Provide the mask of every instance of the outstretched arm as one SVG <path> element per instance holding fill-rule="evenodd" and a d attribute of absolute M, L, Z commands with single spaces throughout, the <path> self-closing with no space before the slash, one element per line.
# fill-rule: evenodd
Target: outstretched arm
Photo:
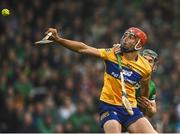
<path fill-rule="evenodd" d="M 83 54 L 91 55 L 93 56 L 100 57 L 100 53 L 98 49 L 93 47 L 89 46 L 82 42 L 70 40 L 62 38 L 58 35 L 57 30 L 52 28 L 49 28 L 47 32 L 46 33 L 47 35 L 50 31 L 52 34 L 50 38 L 52 40 L 65 47 L 76 52 Z"/>

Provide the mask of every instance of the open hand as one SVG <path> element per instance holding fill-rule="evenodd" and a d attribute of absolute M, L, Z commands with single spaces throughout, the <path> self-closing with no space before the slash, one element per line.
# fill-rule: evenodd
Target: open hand
<path fill-rule="evenodd" d="M 139 106 L 143 108 L 146 112 L 144 113 L 149 117 L 150 117 L 154 114 L 156 113 L 156 107 L 155 102 L 151 102 L 150 100 L 145 97 L 141 96 L 143 97 L 140 97 L 137 99 L 138 105 Z"/>
<path fill-rule="evenodd" d="M 141 96 L 143 97 L 140 97 L 137 99 L 138 103 L 139 106 L 145 109 L 150 108 L 152 105 L 151 101 L 145 97 Z"/>

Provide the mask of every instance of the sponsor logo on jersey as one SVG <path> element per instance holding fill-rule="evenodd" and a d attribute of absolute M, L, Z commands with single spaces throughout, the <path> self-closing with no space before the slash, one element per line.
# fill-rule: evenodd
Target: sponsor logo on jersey
<path fill-rule="evenodd" d="M 136 85 L 141 79 L 141 75 L 127 67 L 123 67 L 125 66 L 121 67 L 123 68 L 124 81 L 129 83 L 133 85 Z M 120 79 L 120 70 L 118 66 L 119 65 L 110 61 L 105 61 L 106 65 L 106 72 L 112 76 L 116 78 Z"/>

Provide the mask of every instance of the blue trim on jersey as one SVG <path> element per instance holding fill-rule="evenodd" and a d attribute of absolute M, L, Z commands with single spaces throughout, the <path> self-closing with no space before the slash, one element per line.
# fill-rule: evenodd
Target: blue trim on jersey
<path fill-rule="evenodd" d="M 142 78 L 142 76 L 138 73 L 124 66 L 122 66 L 124 77 L 125 82 L 127 82 L 133 85 L 137 84 Z M 112 62 L 107 60 L 105 60 L 106 70 L 107 73 L 115 78 L 118 78 L 119 80 L 120 74 L 120 70 L 118 64 Z"/>
<path fill-rule="evenodd" d="M 127 128 L 130 125 L 139 119 L 143 117 L 143 115 L 140 111 L 139 108 L 133 108 L 134 115 L 133 113 L 133 115 L 129 115 L 127 111 L 123 106 L 119 106 L 113 105 L 100 101 L 99 109 L 100 119 L 100 125 L 103 129 L 104 124 L 109 120 L 115 120 L 117 121 L 122 125 Z"/>

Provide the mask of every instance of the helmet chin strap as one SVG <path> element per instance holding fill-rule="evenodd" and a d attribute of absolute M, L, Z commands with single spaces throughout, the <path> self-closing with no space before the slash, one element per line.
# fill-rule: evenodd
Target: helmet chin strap
<path fill-rule="evenodd" d="M 142 47 L 143 46 L 138 47 L 139 43 L 140 43 L 140 39 L 139 38 L 137 42 L 134 46 L 134 47 L 129 48 L 125 47 L 124 42 L 121 46 L 122 53 L 123 52 L 127 53 L 137 51 L 141 49 Z"/>
<path fill-rule="evenodd" d="M 132 52 L 136 50 L 128 48 L 122 46 L 121 48 L 122 52 L 123 52 L 127 53 Z"/>
<path fill-rule="evenodd" d="M 134 50 L 138 51 L 138 50 L 142 49 L 142 44 L 139 48 L 138 46 L 141 40 L 139 38 L 138 40 L 134 47 Z"/>

